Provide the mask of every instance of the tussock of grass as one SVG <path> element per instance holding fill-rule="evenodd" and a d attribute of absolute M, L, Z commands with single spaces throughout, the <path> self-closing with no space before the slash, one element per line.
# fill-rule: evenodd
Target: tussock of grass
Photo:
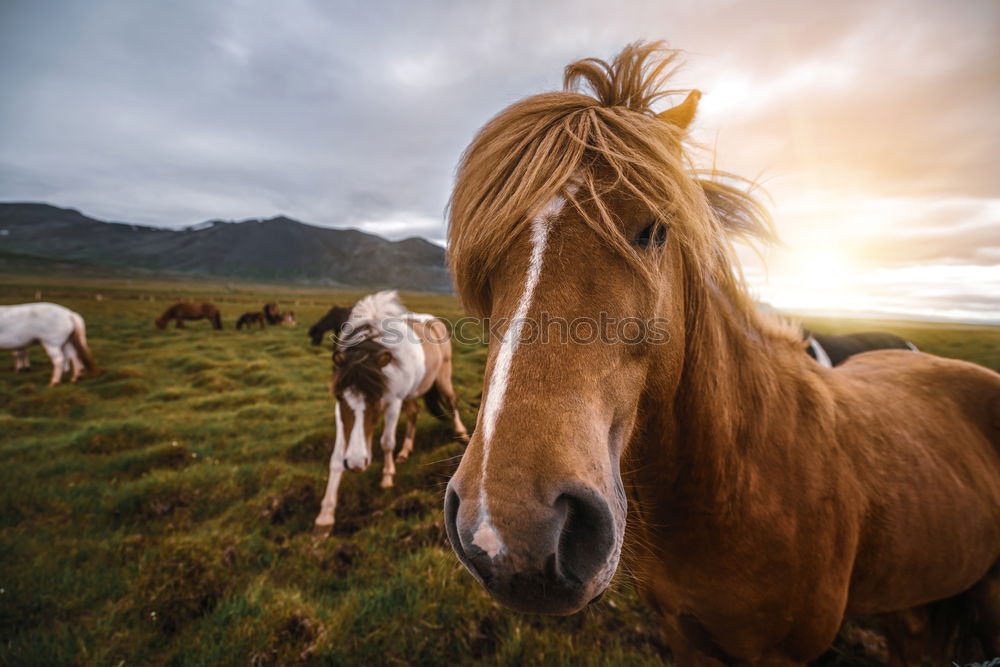
<path fill-rule="evenodd" d="M 128 366 L 122 366 L 114 368 L 107 376 L 109 378 L 113 380 L 138 379 L 146 379 L 148 376 L 146 372 L 137 366 L 130 365 Z"/>
<path fill-rule="evenodd" d="M 132 398 L 148 391 L 148 384 L 142 380 L 134 379 L 128 379 L 109 383 L 105 383 L 94 387 L 93 391 L 102 399 Z"/>
<path fill-rule="evenodd" d="M 91 454 L 109 454 L 144 446 L 167 438 L 166 432 L 159 428 L 149 426 L 137 421 L 128 422 L 87 427 L 73 442 L 73 447 L 80 452 Z"/>
<path fill-rule="evenodd" d="M 131 606 L 143 619 L 148 618 L 159 625 L 164 633 L 175 633 L 191 620 L 196 619 L 211 611 L 231 586 L 230 568 L 237 566 L 236 548 L 232 542 L 209 543 L 194 536 L 183 536 L 166 541 L 141 564 L 131 599 Z"/>
<path fill-rule="evenodd" d="M 96 303 L 90 287 L 78 285 L 45 295 L 85 315 L 90 343 L 105 376 L 48 389 L 48 359 L 33 347 L 31 373 L 3 375 L 0 396 L 0 664 L 389 664 L 660 665 L 669 656 L 657 624 L 623 577 L 601 602 L 570 618 L 531 617 L 500 609 L 461 567 L 447 545 L 441 510 L 445 485 L 464 450 L 446 425 L 421 412 L 413 457 L 398 466 L 394 489 L 380 490 L 381 451 L 368 471 L 343 475 L 333 536 L 316 543 L 312 534 L 334 438 L 332 408 L 327 388 L 331 351 L 310 346 L 305 330 L 334 303 L 353 303 L 363 292 L 252 291 L 205 285 L 194 295 L 169 286 L 100 291 L 109 297 Z M 994 330 L 885 323 L 876 327 L 902 334 L 927 351 L 968 358 L 1000 369 L 1000 339 Z M 167 303 L 181 297 L 217 301 L 229 328 L 218 333 L 198 322 L 183 330 L 156 331 L 151 323 Z M 487 349 L 478 345 L 456 345 L 454 381 L 466 426 L 474 425 Z M 305 326 L 239 333 L 231 328 L 236 316 L 272 300 L 285 304 L 301 297 L 296 313 Z M 410 308 L 455 318 L 461 313 L 451 297 L 404 294 Z M 824 664 L 864 665 L 848 637 Z M 8 303 L 33 299 L 34 288 L 22 294 L 9 291 Z M 136 290 L 156 291 L 156 302 L 137 298 Z M 836 332 L 829 323 L 812 323 L 816 328 Z M 872 326 L 836 323 L 855 330 Z"/>
<path fill-rule="evenodd" d="M 151 401 L 158 402 L 170 402 L 183 399 L 187 393 L 186 389 L 179 387 L 167 387 L 153 394 L 149 397 Z"/>
<path fill-rule="evenodd" d="M 305 436 L 297 442 L 283 450 L 283 456 L 287 461 L 320 464 L 327 462 L 331 456 L 336 435 L 334 430 L 320 430 Z"/>
<path fill-rule="evenodd" d="M 59 418 L 79 419 L 84 415 L 87 407 L 93 402 L 92 396 L 84 390 L 74 385 L 59 385 L 46 392 L 33 392 L 13 399 L 5 406 L 5 410 L 11 415 L 18 417 Z"/>
<path fill-rule="evenodd" d="M 105 475 L 116 477 L 137 477 L 159 468 L 174 469 L 179 469 L 191 464 L 193 460 L 192 452 L 183 446 L 175 444 L 164 444 L 138 452 L 134 452 L 113 459 L 105 468 Z"/>

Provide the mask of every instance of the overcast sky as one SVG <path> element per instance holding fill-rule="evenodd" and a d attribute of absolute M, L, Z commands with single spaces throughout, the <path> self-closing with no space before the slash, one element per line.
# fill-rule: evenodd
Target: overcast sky
<path fill-rule="evenodd" d="M 748 255 L 746 270 L 761 296 L 785 308 L 864 310 L 1000 321 L 1000 1 L 740 2 L 721 1 L 339 2 L 312 0 L 174 0 L 170 2 L 1 0 L 0 22 L 0 201 L 44 201 L 106 219 L 178 227 L 213 218 L 238 219 L 282 214 L 315 224 L 356 227 L 391 238 L 419 235 L 443 243 L 443 215 L 458 157 L 478 127 L 507 104 L 532 93 L 559 88 L 564 64 L 585 56 L 611 57 L 625 42 L 660 38 L 688 53 L 675 85 L 705 91 L 694 138 L 707 148 L 702 160 L 763 181 L 788 248 L 769 252 L 767 270 Z"/>

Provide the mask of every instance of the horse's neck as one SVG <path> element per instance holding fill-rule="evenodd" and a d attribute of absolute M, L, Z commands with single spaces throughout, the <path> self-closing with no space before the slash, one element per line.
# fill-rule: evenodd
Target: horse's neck
<path fill-rule="evenodd" d="M 396 358 L 396 363 L 386 369 L 386 374 L 389 379 L 391 392 L 398 398 L 407 397 L 419 383 L 423 377 L 424 369 L 424 353 L 422 345 L 410 328 L 405 319 L 400 318 L 389 322 L 390 335 L 384 337 L 383 342 Z"/>
<path fill-rule="evenodd" d="M 692 519 L 728 507 L 736 494 L 745 492 L 761 468 L 782 457 L 778 449 L 792 445 L 786 431 L 799 421 L 793 415 L 811 402 L 806 397 L 815 389 L 815 378 L 809 377 L 808 364 L 812 363 L 803 350 L 798 350 L 790 336 L 782 334 L 757 313 L 737 307 L 718 290 L 707 290 L 689 307 L 685 324 L 685 356 L 680 381 L 673 387 L 660 389 L 670 394 L 647 397 L 648 406 L 644 413 L 666 415 L 653 423 L 646 423 L 645 441 L 634 467 L 651 477 L 638 482 L 647 487 L 657 480 L 660 490 L 654 493 L 657 501 Z"/>

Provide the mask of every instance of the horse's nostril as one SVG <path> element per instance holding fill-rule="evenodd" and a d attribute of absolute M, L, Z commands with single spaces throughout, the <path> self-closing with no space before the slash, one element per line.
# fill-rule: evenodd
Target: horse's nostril
<path fill-rule="evenodd" d="M 445 521 L 446 533 L 453 549 L 464 564 L 469 568 L 469 560 L 462 545 L 457 522 L 458 511 L 461 502 L 459 496 L 449 484 L 446 492 L 445 503 Z"/>
<path fill-rule="evenodd" d="M 565 519 L 559 537 L 557 555 L 559 572 L 566 578 L 580 583 L 589 581 L 606 563 L 615 543 L 615 527 L 607 502 L 595 491 L 586 487 L 579 487 L 561 495 L 556 502 L 556 508 L 565 511 Z"/>

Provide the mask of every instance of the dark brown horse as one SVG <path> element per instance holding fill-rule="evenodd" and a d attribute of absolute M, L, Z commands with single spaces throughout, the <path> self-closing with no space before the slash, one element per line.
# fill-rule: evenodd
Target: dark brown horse
<path fill-rule="evenodd" d="M 268 324 L 273 325 L 279 324 L 281 320 L 281 313 L 276 302 L 269 302 L 264 305 L 263 310 L 263 314 Z"/>
<path fill-rule="evenodd" d="M 838 335 L 820 334 L 803 329 L 803 334 L 808 345 L 806 349 L 807 353 L 823 365 L 829 367 L 838 366 L 852 356 L 869 351 L 881 349 L 895 349 L 919 351 L 914 345 L 898 336 L 885 332 L 861 332 Z"/>
<path fill-rule="evenodd" d="M 320 345 L 324 337 L 328 332 L 332 332 L 332 339 L 335 340 L 340 336 L 342 327 L 347 321 L 350 315 L 352 309 L 349 307 L 344 307 L 334 306 L 317 322 L 308 330 L 308 334 L 311 340 L 313 345 Z"/>
<path fill-rule="evenodd" d="M 449 213 L 449 260 L 458 293 L 468 311 L 501 323 L 490 341 L 482 406 L 474 435 L 446 492 L 444 523 L 458 558 L 497 600 L 522 611 L 570 614 L 602 595 L 618 567 L 628 517 L 628 552 L 641 594 L 660 614 L 676 661 L 680 664 L 801 665 L 826 650 L 846 616 L 880 613 L 925 617 L 946 599 L 968 606 L 987 657 L 1000 654 L 1000 375 L 977 365 L 909 351 L 888 350 L 861 354 L 836 368 L 824 368 L 804 354 L 800 328 L 759 312 L 739 278 L 731 237 L 772 239 L 767 213 L 729 177 L 693 172 L 683 144 L 700 96 L 694 91 L 678 106 L 654 112 L 675 55 L 656 45 L 631 45 L 609 63 L 589 58 L 566 68 L 566 91 L 528 97 L 501 112 L 478 133 L 460 163 Z M 604 333 L 597 338 L 546 341 L 532 324 L 557 317 Z"/>
<path fill-rule="evenodd" d="M 214 329 L 219 330 L 223 329 L 220 310 L 213 303 L 200 303 L 196 304 L 183 302 L 178 302 L 166 309 L 155 321 L 157 328 L 161 330 L 165 329 L 170 320 L 176 320 L 176 328 L 184 328 L 184 320 L 194 320 L 207 319 L 211 322 Z"/>
<path fill-rule="evenodd" d="M 247 312 L 240 316 L 236 324 L 236 329 L 239 330 L 244 326 L 249 327 L 254 324 L 258 324 L 261 329 L 265 328 L 265 316 L 262 312 L 256 311 L 258 312 Z"/>

